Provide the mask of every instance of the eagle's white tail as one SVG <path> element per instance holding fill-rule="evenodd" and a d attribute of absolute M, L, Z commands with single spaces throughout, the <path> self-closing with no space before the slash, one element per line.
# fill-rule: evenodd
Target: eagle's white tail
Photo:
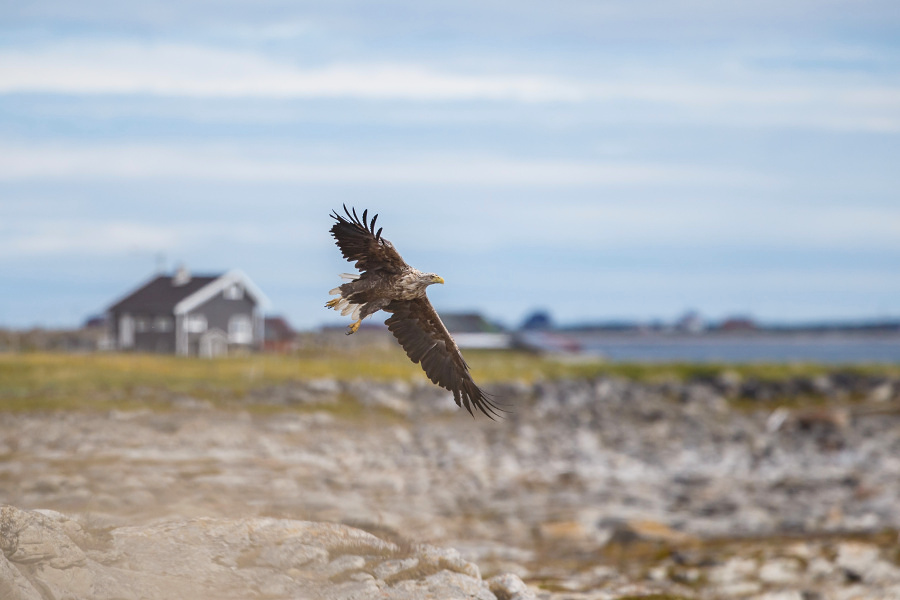
<path fill-rule="evenodd" d="M 351 303 L 341 295 L 340 286 L 329 290 L 329 295 L 335 295 L 340 296 L 328 302 L 326 306 L 340 312 L 344 316 L 351 314 L 354 320 L 358 320 L 362 305 Z M 339 276 L 346 281 L 354 281 L 360 278 L 358 274 L 343 273 Z"/>

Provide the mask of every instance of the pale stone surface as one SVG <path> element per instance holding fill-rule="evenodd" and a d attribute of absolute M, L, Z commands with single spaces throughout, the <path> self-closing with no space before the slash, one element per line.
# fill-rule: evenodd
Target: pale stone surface
<path fill-rule="evenodd" d="M 750 558 L 733 557 L 722 565 L 712 568 L 709 575 L 710 582 L 724 584 L 731 584 L 741 580 L 757 572 L 759 568 L 758 561 Z"/>
<path fill-rule="evenodd" d="M 388 580 L 396 577 L 399 575 L 409 572 L 419 566 L 419 558 L 412 558 L 388 560 L 375 567 L 373 574 L 379 579 Z"/>
<path fill-rule="evenodd" d="M 77 522 L 58 513 L 27 511 L 4 505 L 0 518 L 3 534 L 3 556 L 0 560 L 0 596 L 5 600 L 69 600 L 89 598 L 96 600 L 148 600 L 184 597 L 246 598 L 257 593 L 267 598 L 313 598 L 325 600 L 349 600 L 374 596 L 395 600 L 429 598 L 497 600 L 487 583 L 481 579 L 476 565 L 463 560 L 455 550 L 430 546 L 403 549 L 363 531 L 342 525 L 266 518 L 238 519 L 192 519 L 116 528 L 108 532 L 109 539 L 95 541 Z M 109 564 L 89 559 L 68 535 L 76 533 L 82 544 L 105 543 L 114 547 Z M 287 556 L 293 551 L 299 552 L 295 560 Z"/>
<path fill-rule="evenodd" d="M 496 596 L 497 600 L 535 600 L 536 597 L 534 592 L 528 588 L 526 584 L 516 575 L 508 573 L 496 576 L 488 580 L 489 590 Z"/>
<path fill-rule="evenodd" d="M 45 573 L 51 593 L 65 597 L 64 587 L 84 591 L 90 574 L 90 597 L 102 597 L 126 576 L 158 597 L 195 597 L 209 586 L 244 577 L 220 597 L 246 590 L 263 597 L 312 597 L 317 585 L 328 585 L 331 597 L 425 593 L 428 578 L 444 572 L 477 581 L 515 572 L 541 600 L 583 599 L 657 593 L 707 598 L 798 592 L 807 598 L 889 597 L 900 584 L 900 569 L 886 533 L 900 527 L 900 384 L 859 374 L 838 372 L 812 378 L 757 381 L 727 373 L 687 381 L 636 382 L 612 377 L 490 385 L 489 389 L 516 409 L 500 423 L 459 413 L 448 394 L 428 383 L 300 381 L 253 390 L 226 410 L 176 394 L 158 410 L 0 414 L 0 498 L 18 507 L 53 509 L 29 514 L 20 533 L 0 528 L 15 593 L 28 599 L 32 571 Z M 721 553 L 702 550 L 723 540 L 739 540 Z M 190 576 L 191 564 L 205 566 L 197 577 Z M 153 571 L 136 568 L 150 559 Z"/>
<path fill-rule="evenodd" d="M 764 582 L 771 584 L 788 584 L 796 582 L 799 578 L 801 569 L 799 561 L 788 558 L 780 558 L 766 562 L 759 571 L 759 578 Z"/>
<path fill-rule="evenodd" d="M 757 600 L 804 600 L 803 595 L 798 591 L 791 590 L 787 591 L 778 591 L 762 594 L 757 597 Z"/>
<path fill-rule="evenodd" d="M 10 562 L 4 558 L 0 558 L 0 597 L 4 600 L 43 600 L 40 594 L 20 570 Z"/>

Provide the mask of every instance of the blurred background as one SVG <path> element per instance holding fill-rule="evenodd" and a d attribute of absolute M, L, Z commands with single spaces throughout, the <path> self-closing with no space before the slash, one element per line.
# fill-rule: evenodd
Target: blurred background
<path fill-rule="evenodd" d="M 388 597 L 409 598 L 441 576 L 477 592 L 430 588 L 429 597 L 588 600 L 623 598 L 818 600 L 900 597 L 900 14 L 896 0 L 658 0 L 210 1 L 33 0 L 0 3 L 0 504 L 0 546 L 0 596 L 95 598 L 309 598 L 311 581 L 336 598 Z M 354 336 L 343 335 L 349 320 L 322 306 L 349 266 L 330 237 L 330 212 L 345 205 L 368 211 L 410 264 L 447 280 L 428 291 L 482 386 L 511 409 L 505 420 L 471 419 L 404 354 L 376 316 Z M 366 530 L 394 550 L 362 558 L 363 546 L 297 538 L 300 520 L 327 522 L 331 533 Z M 283 537 L 231 535 L 262 524 Z M 147 553 L 127 546 L 129 535 L 145 540 Z M 178 538 L 199 524 L 216 522 L 212 529 Z M 507 573 L 501 591 L 484 581 Z"/>
<path fill-rule="evenodd" d="M 197 273 L 220 273 L 239 267 L 268 295 L 271 310 L 302 330 L 345 321 L 322 306 L 339 273 L 348 270 L 328 234 L 330 211 L 345 204 L 381 214 L 379 223 L 410 264 L 443 275 L 448 284 L 430 290 L 441 312 L 478 311 L 490 321 L 512 329 L 541 309 L 559 326 L 601 322 L 673 323 L 690 311 L 715 324 L 736 316 L 767 324 L 893 321 L 900 319 L 900 168 L 900 15 L 891 1 L 689 2 L 381 2 L 141 2 L 39 0 L 0 6 L 0 318 L 2 328 L 76 328 L 154 275 L 184 264 Z"/>

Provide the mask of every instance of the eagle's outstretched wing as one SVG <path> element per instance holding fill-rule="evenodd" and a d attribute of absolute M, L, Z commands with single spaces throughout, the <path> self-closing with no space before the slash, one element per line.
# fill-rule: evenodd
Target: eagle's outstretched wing
<path fill-rule="evenodd" d="M 356 261 L 355 266 L 361 272 L 379 270 L 390 273 L 398 273 L 407 265 L 389 241 L 381 237 L 381 227 L 375 232 L 375 223 L 378 215 L 373 216 L 371 222 L 367 223 L 367 210 L 363 211 L 361 220 L 354 208 L 352 214 L 344 204 L 345 217 L 334 211 L 331 216 L 337 221 L 330 230 L 345 259 L 352 261 Z"/>
<path fill-rule="evenodd" d="M 457 405 L 462 406 L 474 417 L 473 406 L 492 419 L 500 416 L 498 412 L 504 410 L 495 404 L 486 393 L 476 385 L 469 373 L 467 365 L 454 341 L 427 298 L 423 297 L 409 301 L 394 300 L 383 310 L 393 313 L 386 321 L 388 327 L 414 363 L 420 363 L 426 374 L 432 382 L 452 392 Z"/>

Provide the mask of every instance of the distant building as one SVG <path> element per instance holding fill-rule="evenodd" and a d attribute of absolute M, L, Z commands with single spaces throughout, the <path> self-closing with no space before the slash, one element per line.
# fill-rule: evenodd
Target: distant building
<path fill-rule="evenodd" d="M 534 312 L 527 317 L 521 326 L 520 330 L 527 331 L 541 331 L 553 329 L 553 324 L 551 316 L 547 311 L 540 310 Z"/>
<path fill-rule="evenodd" d="M 541 353 L 564 354 L 574 354 L 583 351 L 582 345 L 575 336 L 569 333 L 551 330 L 520 330 L 515 336 L 515 347 L 532 352 Z"/>
<path fill-rule="evenodd" d="M 749 317 L 740 317 L 732 317 L 725 320 L 719 325 L 719 330 L 725 332 L 745 332 L 754 331 L 759 328 L 753 319 Z"/>
<path fill-rule="evenodd" d="M 86 318 L 82 326 L 83 329 L 106 329 L 107 326 L 106 315 L 92 315 Z"/>
<path fill-rule="evenodd" d="M 485 349 L 507 349 L 513 347 L 513 336 L 501 327 L 488 321 L 480 313 L 450 313 L 441 315 L 441 319 L 460 348 Z"/>
<path fill-rule="evenodd" d="M 706 328 L 706 324 L 704 320 L 698 312 L 691 310 L 682 315 L 675 323 L 675 329 L 680 332 L 693 333 L 702 333 Z"/>
<path fill-rule="evenodd" d="M 463 349 L 508 349 L 514 346 L 513 335 L 500 326 L 487 320 L 480 313 L 447 313 L 439 312 L 440 318 L 458 346 Z M 347 335 L 347 325 L 327 325 L 322 327 L 319 333 L 314 336 L 298 335 L 298 347 L 307 348 L 311 344 L 316 347 L 341 349 L 372 345 L 396 347 L 397 341 L 382 321 L 388 314 L 379 313 L 370 319 L 365 320 L 358 331 L 352 335 Z"/>
<path fill-rule="evenodd" d="M 296 343 L 296 333 L 284 317 L 268 317 L 264 319 L 264 336 L 263 349 L 268 352 L 278 352 L 282 353 L 289 352 L 295 349 Z"/>
<path fill-rule="evenodd" d="M 193 275 L 182 266 L 172 276 L 160 275 L 143 284 L 107 309 L 107 321 L 113 349 L 124 351 L 153 352 L 210 357 L 224 355 L 230 352 L 262 348 L 263 339 L 262 305 L 266 303 L 265 296 L 240 270 L 216 275 Z"/>

